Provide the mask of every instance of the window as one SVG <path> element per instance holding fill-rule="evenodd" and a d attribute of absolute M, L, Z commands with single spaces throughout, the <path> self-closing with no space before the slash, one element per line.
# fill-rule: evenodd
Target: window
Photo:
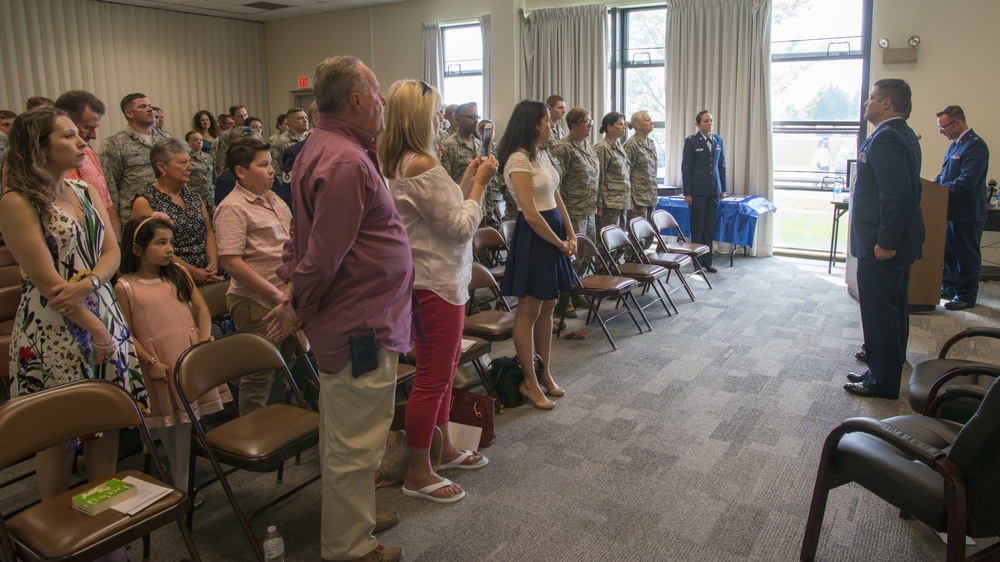
<path fill-rule="evenodd" d="M 654 122 L 654 130 L 650 137 L 656 142 L 659 168 L 658 179 L 662 184 L 666 160 L 665 147 L 665 117 L 666 113 L 665 74 L 665 45 L 666 7 L 610 9 L 609 42 L 611 53 L 610 83 L 611 87 L 610 107 L 626 115 L 626 122 L 636 111 L 647 110 Z M 595 131 L 603 116 L 594 115 Z"/>
<path fill-rule="evenodd" d="M 479 24 L 467 24 L 441 28 L 444 75 L 444 83 L 442 87 L 442 97 L 445 104 L 456 104 L 475 102 L 482 111 L 483 105 L 483 63 L 482 56 L 483 50 L 481 30 Z"/>
<path fill-rule="evenodd" d="M 868 96 L 864 89 L 863 45 L 867 40 L 863 28 L 863 12 L 870 3 L 864 0 L 774 0 L 772 6 L 771 103 L 775 202 L 782 212 L 775 216 L 775 247 L 827 251 L 830 245 L 831 199 L 833 187 L 837 179 L 845 180 L 847 160 L 855 158 L 859 133 L 863 129 L 861 103 Z M 841 249 L 846 248 L 846 229 L 841 229 Z"/>

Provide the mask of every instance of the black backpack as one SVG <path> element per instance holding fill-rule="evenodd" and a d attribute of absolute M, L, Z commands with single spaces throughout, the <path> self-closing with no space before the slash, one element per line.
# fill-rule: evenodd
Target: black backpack
<path fill-rule="evenodd" d="M 524 373 L 517 357 L 499 357 L 491 361 L 487 375 L 500 403 L 505 407 L 515 407 L 522 406 L 526 400 L 519 390 L 519 386 L 523 381 Z M 534 356 L 536 376 L 538 376 L 543 372 L 544 368 L 540 358 L 537 354 Z"/>

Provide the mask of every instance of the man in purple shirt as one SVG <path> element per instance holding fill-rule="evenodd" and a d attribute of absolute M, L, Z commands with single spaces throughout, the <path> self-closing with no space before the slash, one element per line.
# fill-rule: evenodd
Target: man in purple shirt
<path fill-rule="evenodd" d="M 270 313 L 272 339 L 287 336 L 301 326 L 312 345 L 320 370 L 322 493 L 321 547 L 323 560 L 400 560 L 402 548 L 379 544 L 372 534 L 375 524 L 374 476 L 382 457 L 393 414 L 395 378 L 399 352 L 409 351 L 411 335 L 410 312 L 413 267 L 407 235 L 376 162 L 376 137 L 382 132 L 384 100 L 375 75 L 355 57 L 339 56 L 322 61 L 315 73 L 316 93 L 320 116 L 317 128 L 296 159 L 291 186 L 294 196 L 292 230 L 279 274 L 289 284 L 285 299 Z"/>

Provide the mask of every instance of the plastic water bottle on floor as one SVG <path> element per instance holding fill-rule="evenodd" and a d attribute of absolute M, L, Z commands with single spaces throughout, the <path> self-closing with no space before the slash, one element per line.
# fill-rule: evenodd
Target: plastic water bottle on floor
<path fill-rule="evenodd" d="M 844 199 L 842 198 L 843 186 L 843 180 L 839 177 L 835 179 L 833 190 L 833 202 L 840 202 Z"/>
<path fill-rule="evenodd" d="M 263 544 L 264 558 L 266 562 L 284 562 L 284 544 L 282 536 L 278 533 L 275 526 L 272 525 L 267 528 L 267 533 L 264 538 Z"/>

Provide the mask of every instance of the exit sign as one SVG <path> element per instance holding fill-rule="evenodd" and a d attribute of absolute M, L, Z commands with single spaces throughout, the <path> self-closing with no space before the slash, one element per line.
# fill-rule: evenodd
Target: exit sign
<path fill-rule="evenodd" d="M 297 81 L 299 89 L 307 89 L 311 88 L 311 76 L 299 76 Z"/>

